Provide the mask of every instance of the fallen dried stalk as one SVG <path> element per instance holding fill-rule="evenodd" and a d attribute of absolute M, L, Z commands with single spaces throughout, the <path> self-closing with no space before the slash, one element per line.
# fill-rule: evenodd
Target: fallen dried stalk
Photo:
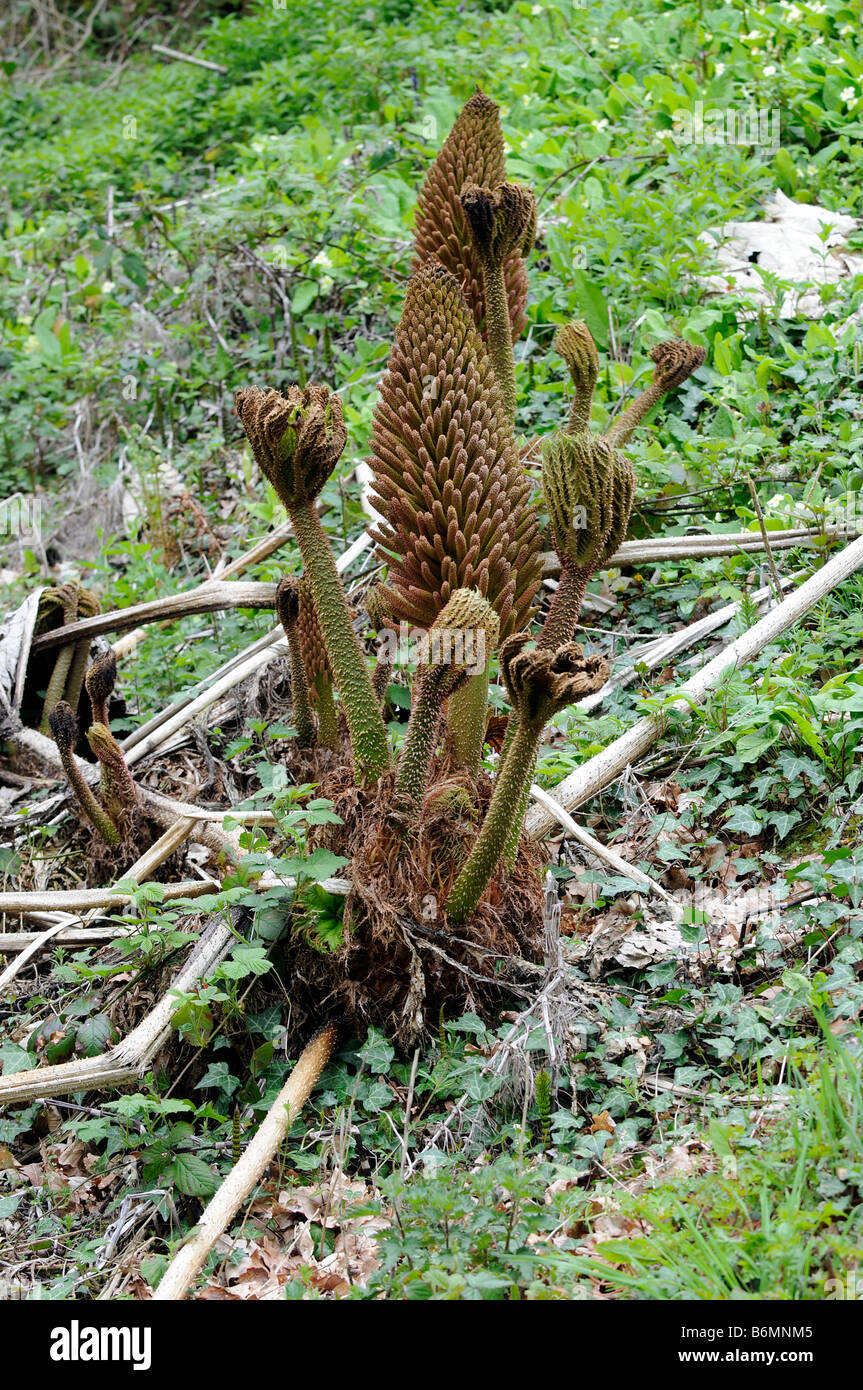
<path fill-rule="evenodd" d="M 259 1181 L 285 1136 L 289 1121 L 293 1121 L 305 1103 L 332 1053 L 337 1037 L 337 1027 L 329 1024 L 307 1044 L 290 1076 L 249 1145 L 209 1202 L 192 1235 L 178 1250 L 162 1278 L 154 1294 L 154 1301 L 173 1301 L 183 1299 L 213 1246 Z"/>
<path fill-rule="evenodd" d="M 127 1037 L 106 1053 L 93 1057 L 0 1076 L 0 1105 L 10 1105 L 102 1087 L 122 1085 L 141 1076 L 170 1035 L 172 1019 L 178 1005 L 172 996 L 174 991 L 187 991 L 220 962 L 235 942 L 245 914 L 243 909 L 233 907 L 230 911 L 230 926 L 222 913 L 209 919 L 202 935 L 182 968 L 163 997 Z"/>
<path fill-rule="evenodd" d="M 192 614 L 213 612 L 233 608 L 275 608 L 275 584 L 251 582 L 238 583 L 209 580 L 190 591 L 95 615 L 45 633 L 33 639 L 32 650 L 36 652 L 66 645 L 86 637 L 92 638 L 110 631 L 119 631 L 141 624 L 181 618 Z"/>
<path fill-rule="evenodd" d="M 679 560 L 759 552 L 764 550 L 764 542 L 760 533 L 745 532 L 658 537 L 624 542 L 607 563 L 607 569 L 655 563 L 672 563 Z M 812 528 L 796 528 L 768 533 L 771 550 L 782 550 L 809 545 L 826 538 L 832 541 L 845 539 L 857 533 L 850 528 L 839 525 L 822 529 Z M 546 552 L 542 558 L 543 579 L 557 577 L 560 572 L 560 562 L 555 552 Z"/>
<path fill-rule="evenodd" d="M 842 550 L 750 629 L 732 642 L 681 686 L 672 704 L 677 707 L 700 700 L 716 686 L 725 672 L 749 661 L 774 639 L 804 616 L 813 606 L 863 565 L 863 536 Z M 664 713 L 643 717 L 623 735 L 568 776 L 551 793 L 565 810 L 572 810 L 608 785 L 658 740 L 667 725 Z M 536 839 L 554 826 L 554 818 L 545 807 L 534 807 L 526 818 L 525 829 Z"/>
<path fill-rule="evenodd" d="M 577 702 L 577 708 L 584 712 L 597 708 L 613 690 L 626 687 L 639 677 L 636 665 L 650 669 L 663 665 L 671 658 L 725 625 L 741 610 L 740 601 L 735 601 L 678 630 L 631 648 L 627 654 L 631 664 L 617 671 L 601 689 Z M 774 598 L 771 586 L 765 586 L 750 594 L 751 601 L 759 605 Z M 791 586 L 797 576 L 784 578 L 781 582 L 783 589 Z"/>
<path fill-rule="evenodd" d="M 680 919 L 683 910 L 680 905 L 664 887 L 596 838 L 576 822 L 554 799 L 548 792 L 536 785 L 531 785 L 530 795 L 542 805 L 567 832 L 571 836 L 596 856 L 606 862 L 620 874 L 641 884 L 668 904 L 674 917 Z"/>
<path fill-rule="evenodd" d="M 59 945 L 78 948 L 104 944 L 115 940 L 126 933 L 126 929 L 119 925 L 102 927 L 98 926 L 73 926 L 63 921 L 52 924 L 57 929 L 51 938 L 55 947 Z M 36 942 L 41 947 L 46 934 L 41 932 L 12 932 L 0 933 L 0 955 L 12 955 L 25 951 Z"/>
<path fill-rule="evenodd" d="M 109 889 L 53 890 L 0 893 L 0 912 L 26 915 L 32 910 L 82 912 L 89 909 L 112 910 L 126 906 L 132 901 L 131 893 Z M 190 879 L 163 885 L 165 902 L 184 897 L 195 897 L 219 887 L 215 880 Z"/>

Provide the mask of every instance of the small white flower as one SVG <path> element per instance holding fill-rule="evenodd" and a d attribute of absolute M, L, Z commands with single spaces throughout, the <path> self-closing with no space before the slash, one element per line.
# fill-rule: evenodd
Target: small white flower
<path fill-rule="evenodd" d="M 531 13 L 534 17 L 542 14 L 544 10 L 543 6 L 538 4 L 534 4 L 531 9 Z"/>
<path fill-rule="evenodd" d="M 714 76 L 720 76 L 724 73 L 726 69 L 726 65 L 718 61 L 714 66 Z"/>
<path fill-rule="evenodd" d="M 743 36 L 746 41 L 754 42 L 762 37 L 759 30 L 753 30 Z"/>
<path fill-rule="evenodd" d="M 333 278 L 329 275 L 324 275 L 320 277 L 319 282 L 320 291 L 326 295 L 331 291 L 334 283 Z"/>
<path fill-rule="evenodd" d="M 775 74 L 777 68 L 773 65 L 768 65 L 763 68 L 762 72 L 764 77 L 769 77 Z"/>
<path fill-rule="evenodd" d="M 814 36 L 812 42 L 814 46 L 818 46 L 823 45 L 824 41 L 823 35 L 818 35 Z"/>
<path fill-rule="evenodd" d="M 312 263 L 313 265 L 329 269 L 332 266 L 332 262 L 328 254 L 325 250 L 322 250 L 313 258 Z"/>
<path fill-rule="evenodd" d="M 101 292 L 104 294 L 109 294 L 115 287 L 115 282 L 107 278 L 101 285 Z"/>
<path fill-rule="evenodd" d="M 852 86 L 847 86 L 840 93 L 840 98 L 845 104 L 849 104 L 857 100 L 857 90 Z"/>
<path fill-rule="evenodd" d="M 532 100 L 532 94 L 528 93 L 522 94 L 522 101 L 524 106 L 529 106 Z"/>

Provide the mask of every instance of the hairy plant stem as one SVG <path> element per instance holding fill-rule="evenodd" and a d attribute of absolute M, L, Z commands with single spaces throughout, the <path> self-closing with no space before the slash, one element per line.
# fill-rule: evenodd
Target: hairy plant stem
<path fill-rule="evenodd" d="M 517 401 L 517 394 L 512 333 L 508 305 L 503 262 L 484 258 L 483 275 L 486 306 L 486 326 L 488 351 L 510 423 L 514 425 Z"/>
<path fill-rule="evenodd" d="M 507 755 L 496 781 L 492 800 L 473 850 L 458 877 L 446 905 L 446 913 L 455 922 L 460 922 L 475 910 L 506 848 L 512 825 L 514 808 L 521 806 L 525 789 L 531 778 L 543 726 L 529 725 L 519 721 Z"/>
<path fill-rule="evenodd" d="M 455 671 L 450 667 L 434 665 L 423 671 L 415 694 L 406 736 L 400 752 L 395 787 L 395 800 L 410 829 L 420 817 L 432 759 L 437 746 L 444 703 L 453 690 L 455 683 L 464 681 L 465 673 Z"/>
<path fill-rule="evenodd" d="M 119 845 L 121 837 L 119 831 L 108 814 L 99 803 L 79 768 L 73 751 L 57 745 L 65 774 L 80 806 L 86 816 L 105 842 L 112 847 Z"/>
<path fill-rule="evenodd" d="M 290 516 L 303 561 L 305 574 L 310 583 L 329 659 L 345 712 L 350 732 L 355 771 L 360 780 L 372 784 L 390 765 L 387 733 L 363 653 L 353 629 L 344 592 L 326 536 L 312 502 L 302 502 L 290 508 Z"/>
<path fill-rule="evenodd" d="M 71 643 L 59 649 L 47 688 L 40 729 L 43 734 L 49 733 L 49 717 L 58 704 L 63 698 L 75 648 Z M 78 610 L 79 594 L 77 588 L 70 585 L 62 589 L 63 627 L 75 622 Z"/>
<path fill-rule="evenodd" d="M 649 412 L 666 394 L 668 388 L 654 381 L 639 394 L 610 426 L 602 437 L 611 448 L 618 448 L 629 440 L 637 427 L 646 417 Z"/>
<path fill-rule="evenodd" d="M 316 742 L 315 725 L 310 705 L 307 679 L 296 624 L 292 624 L 290 630 L 286 631 L 289 649 L 291 677 L 291 693 L 293 717 L 297 732 L 297 743 L 300 748 L 309 748 L 314 746 Z"/>
<path fill-rule="evenodd" d="M 373 672 L 372 681 L 373 689 L 378 701 L 382 705 L 386 697 L 393 670 L 393 662 L 389 656 L 379 655 Z"/>
<path fill-rule="evenodd" d="M 466 770 L 472 778 L 476 777 L 480 768 L 488 708 L 489 666 L 487 661 L 484 670 L 470 677 L 466 684 L 454 693 L 448 706 L 447 721 L 452 737 L 453 750 L 458 765 Z"/>
<path fill-rule="evenodd" d="M 576 630 L 590 574 L 588 570 L 575 565 L 562 556 L 560 578 L 537 642 L 538 649 L 556 649 L 561 645 L 572 641 Z"/>

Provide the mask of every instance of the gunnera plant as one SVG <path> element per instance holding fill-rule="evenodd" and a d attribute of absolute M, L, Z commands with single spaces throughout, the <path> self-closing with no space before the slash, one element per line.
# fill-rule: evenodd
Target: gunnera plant
<path fill-rule="evenodd" d="M 297 739 L 340 819 L 313 829 L 309 847 L 325 846 L 348 860 L 342 945 L 325 953 L 314 948 L 306 931 L 290 932 L 286 948 L 291 979 L 316 1015 L 322 1000 L 339 1001 L 355 1023 L 376 1022 L 406 1046 L 439 1020 L 440 1010 L 494 1009 L 506 988 L 492 968 L 502 954 L 541 959 L 543 926 L 542 852 L 521 834 L 531 778 L 545 728 L 555 714 L 603 685 L 607 662 L 573 642 L 589 578 L 608 565 L 626 534 L 635 490 L 635 472 L 622 450 L 648 411 L 702 362 L 702 351 L 681 341 L 653 347 L 653 381 L 601 435 L 590 430 L 600 356 L 583 322 L 561 325 L 553 344 L 569 368 L 575 392 L 565 424 L 541 442 L 541 483 L 528 473 L 515 429 L 517 399 L 514 345 L 525 323 L 526 261 L 536 235 L 536 204 L 530 189 L 507 180 L 497 106 L 479 90 L 467 103 L 425 180 L 417 209 L 413 270 L 373 418 L 370 446 L 375 541 L 386 572 L 368 594 L 368 623 L 355 624 L 315 502 L 348 442 L 339 396 L 322 385 L 238 391 L 235 406 L 258 464 L 289 512 L 303 565 L 303 578 L 283 580 L 276 603 L 289 643 Z M 410 714 L 400 745 L 382 710 L 397 634 L 415 651 Z M 494 776 L 484 766 L 489 680 L 496 662 L 512 710 Z M 561 580 L 545 615 L 537 613 L 545 510 L 547 540 L 560 559 Z M 378 635 L 377 665 L 372 670 L 359 637 L 371 627 Z"/>

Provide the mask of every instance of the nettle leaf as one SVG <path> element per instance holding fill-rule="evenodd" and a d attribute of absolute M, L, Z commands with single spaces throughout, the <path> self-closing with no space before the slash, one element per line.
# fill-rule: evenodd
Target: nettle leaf
<path fill-rule="evenodd" d="M 268 959 L 265 951 L 262 947 L 250 946 L 235 947 L 230 959 L 226 960 L 220 967 L 220 974 L 229 979 L 238 980 L 245 978 L 250 974 L 262 975 L 272 969 L 272 962 Z"/>
<path fill-rule="evenodd" d="M 186 1195 L 198 1197 L 209 1197 L 220 1187 L 220 1178 L 204 1160 L 193 1154 L 178 1152 L 162 1171 L 166 1178 L 172 1179 L 179 1191 Z"/>
<path fill-rule="evenodd" d="M 77 1029 L 75 1045 L 75 1050 L 87 1057 L 96 1056 L 104 1052 L 116 1035 L 109 1018 L 103 1014 L 99 1014 L 83 1021 Z"/>
<path fill-rule="evenodd" d="M 338 870 L 345 866 L 349 861 L 346 857 L 337 855 L 323 848 L 318 848 L 306 859 L 294 859 L 283 861 L 284 869 L 290 876 L 297 876 L 301 875 L 319 882 L 335 876 Z"/>
<path fill-rule="evenodd" d="M 19 1192 L 0 1197 L 0 1220 L 10 1218 L 14 1213 L 24 1193 Z"/>

